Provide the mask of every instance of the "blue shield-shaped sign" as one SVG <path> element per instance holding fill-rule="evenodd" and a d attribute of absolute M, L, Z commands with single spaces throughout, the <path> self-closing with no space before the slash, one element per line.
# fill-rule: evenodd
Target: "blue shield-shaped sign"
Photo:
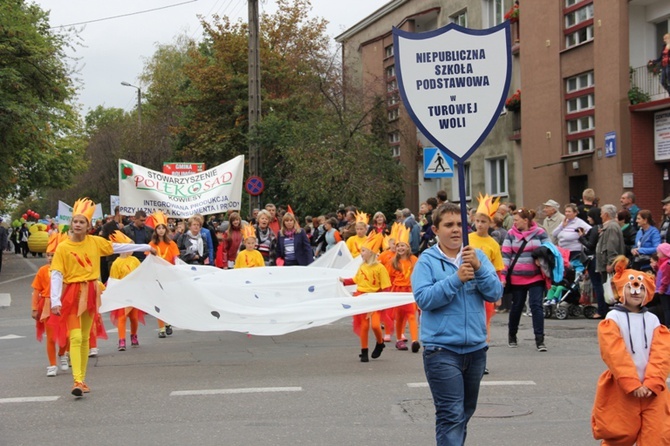
<path fill-rule="evenodd" d="M 510 22 L 506 21 L 495 27 L 483 30 L 476 30 L 462 27 L 453 23 L 434 31 L 422 33 L 411 33 L 394 28 L 393 32 L 396 69 L 403 103 L 417 126 L 427 138 L 461 164 L 476 150 L 491 130 L 499 116 L 508 93 L 511 76 Z"/>

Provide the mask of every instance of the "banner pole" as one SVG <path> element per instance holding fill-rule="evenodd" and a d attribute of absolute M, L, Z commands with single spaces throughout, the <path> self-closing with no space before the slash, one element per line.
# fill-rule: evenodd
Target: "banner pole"
<path fill-rule="evenodd" d="M 463 233 L 462 237 L 463 241 L 463 246 L 468 246 L 469 242 L 468 235 L 469 231 L 468 226 L 468 215 L 466 197 L 465 180 L 465 172 L 464 163 L 459 159 L 458 166 L 458 182 L 461 212 L 462 228 Z"/>

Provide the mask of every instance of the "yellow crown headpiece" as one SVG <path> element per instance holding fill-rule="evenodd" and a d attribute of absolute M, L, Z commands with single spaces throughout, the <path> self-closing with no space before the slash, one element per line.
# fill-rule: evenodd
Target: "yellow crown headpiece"
<path fill-rule="evenodd" d="M 256 238 L 256 234 L 254 226 L 250 224 L 248 224 L 243 226 L 241 230 L 243 238 L 243 240 L 245 240 L 249 238 Z"/>
<path fill-rule="evenodd" d="M 366 224 L 366 226 L 369 222 L 369 215 L 363 212 L 359 212 L 357 211 L 355 215 L 356 220 L 354 221 L 357 223 L 361 222 Z"/>
<path fill-rule="evenodd" d="M 496 213 L 500 205 L 499 198 L 494 198 L 488 195 L 488 194 L 483 196 L 479 192 L 478 202 L 479 202 L 476 214 L 483 214 L 488 216 L 492 219 Z"/>
<path fill-rule="evenodd" d="M 383 235 L 374 231 L 368 235 L 366 240 L 363 244 L 363 246 L 371 251 L 376 254 L 378 253 L 382 244 L 383 239 Z"/>
<path fill-rule="evenodd" d="M 410 234 L 410 230 L 403 224 L 398 224 L 396 243 L 401 243 L 401 242 L 409 245 Z"/>
<path fill-rule="evenodd" d="M 55 253 L 58 244 L 68 238 L 67 233 L 61 233 L 55 230 L 49 237 L 46 252 L 49 253 Z"/>
<path fill-rule="evenodd" d="M 73 207 L 72 214 L 73 217 L 77 215 L 83 215 L 88 221 L 90 223 L 92 222 L 92 218 L 95 211 L 96 206 L 94 202 L 87 198 L 81 198 L 75 202 Z"/>
<path fill-rule="evenodd" d="M 120 230 L 116 230 L 116 231 L 109 235 L 110 242 L 111 241 L 115 243 L 124 244 L 134 243 L 134 241 L 121 231 Z"/>
<path fill-rule="evenodd" d="M 167 218 L 163 212 L 161 211 L 157 211 L 152 214 L 152 217 L 154 221 L 154 226 L 156 227 L 160 225 L 163 225 L 167 227 Z"/>

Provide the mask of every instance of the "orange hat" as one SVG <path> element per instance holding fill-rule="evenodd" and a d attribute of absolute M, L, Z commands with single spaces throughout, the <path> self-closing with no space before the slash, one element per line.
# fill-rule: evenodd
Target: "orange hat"
<path fill-rule="evenodd" d="M 113 243 L 127 244 L 134 243 L 134 241 L 127 236 L 127 235 L 122 232 L 118 230 L 117 230 L 113 232 L 115 233 L 110 234 L 109 237 L 110 241 L 115 242 Z"/>
<path fill-rule="evenodd" d="M 378 253 L 382 244 L 383 239 L 383 235 L 374 231 L 368 235 L 367 240 L 363 243 L 363 247 L 364 247 L 370 250 L 375 253 Z"/>
<path fill-rule="evenodd" d="M 357 211 L 355 215 L 355 221 L 356 223 L 360 223 L 361 222 L 366 224 L 366 226 L 369 222 L 369 215 L 363 212 L 361 212 Z"/>
<path fill-rule="evenodd" d="M 482 214 L 486 215 L 491 219 L 494 217 L 500 205 L 499 198 L 493 198 L 487 194 L 483 196 L 479 192 L 477 214 Z"/>
<path fill-rule="evenodd" d="M 646 294 L 642 304 L 644 306 L 652 299 L 655 292 L 655 283 L 653 277 L 643 272 L 626 268 L 628 264 L 628 259 L 624 256 L 620 254 L 613 262 L 615 272 L 611 280 L 614 293 L 617 299 L 625 304 L 625 290 L 628 289 L 631 294 L 640 294 L 643 290 Z"/>
<path fill-rule="evenodd" d="M 156 227 L 160 225 L 163 225 L 167 227 L 167 219 L 165 215 L 162 211 L 156 211 L 150 216 L 153 218 L 154 222 L 154 227 Z"/>
<path fill-rule="evenodd" d="M 83 215 L 87 220 L 90 224 L 92 222 L 92 218 L 95 211 L 96 206 L 94 202 L 86 197 L 81 199 L 77 200 L 74 204 L 72 212 L 72 216 Z"/>
<path fill-rule="evenodd" d="M 245 240 L 249 238 L 256 238 L 256 234 L 254 226 L 250 224 L 247 224 L 242 227 L 241 232 L 242 232 L 243 240 Z"/>

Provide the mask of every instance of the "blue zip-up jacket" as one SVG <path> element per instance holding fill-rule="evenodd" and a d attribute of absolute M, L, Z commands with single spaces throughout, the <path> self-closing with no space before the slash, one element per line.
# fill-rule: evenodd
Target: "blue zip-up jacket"
<path fill-rule="evenodd" d="M 456 265 L 447 260 L 437 244 L 422 253 L 414 268 L 411 279 L 414 297 L 421 311 L 421 340 L 426 348 L 444 348 L 459 354 L 465 354 L 479 350 L 487 346 L 487 337 L 484 301 L 495 302 L 501 298 L 503 291 L 502 285 L 492 264 L 483 252 L 477 249 L 476 253 L 481 265 L 473 280 L 464 283 L 458 278 Z"/>

